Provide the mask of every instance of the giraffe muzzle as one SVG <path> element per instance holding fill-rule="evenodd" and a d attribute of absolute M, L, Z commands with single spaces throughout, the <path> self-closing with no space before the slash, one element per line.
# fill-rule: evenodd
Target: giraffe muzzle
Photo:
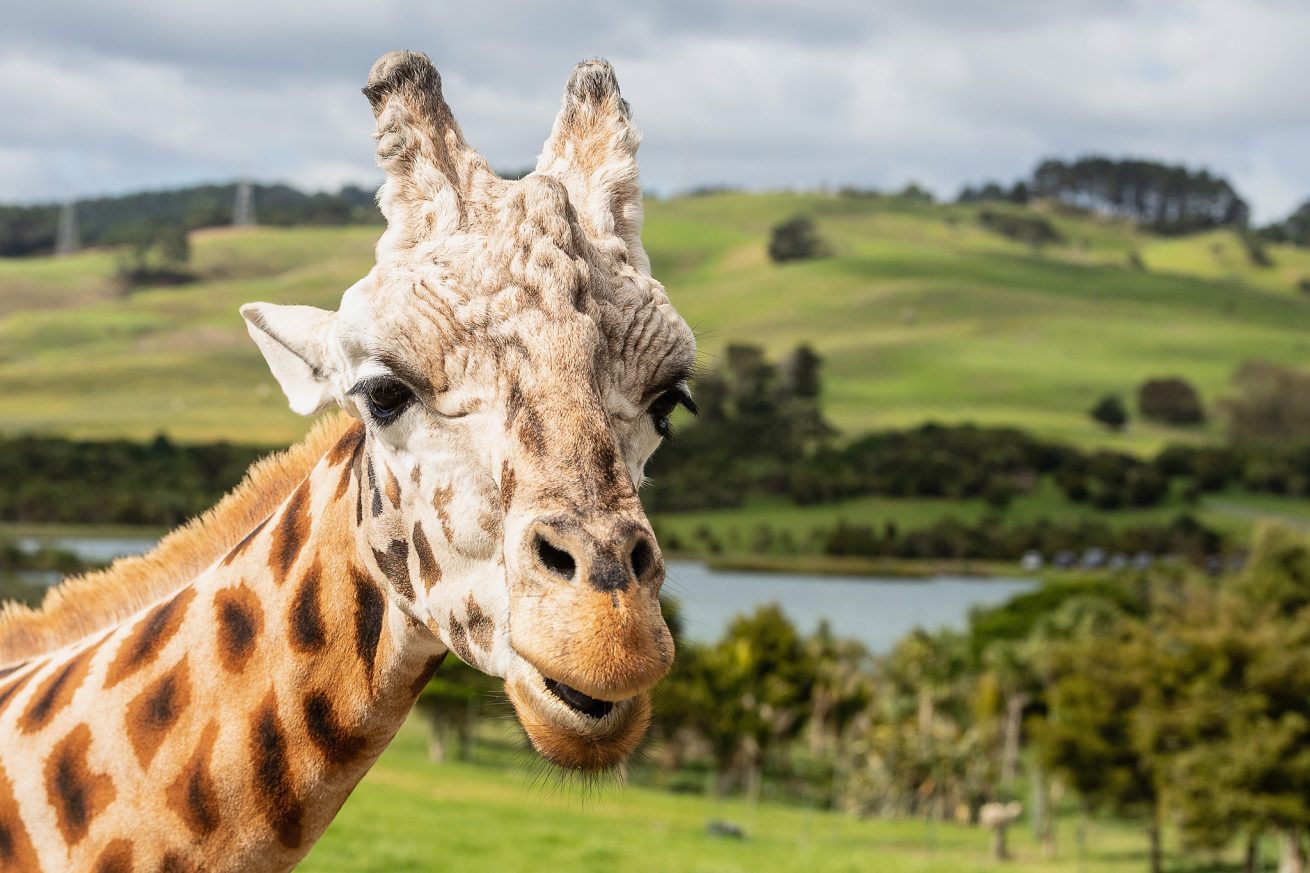
<path fill-rule="evenodd" d="M 618 701 L 610 701 L 592 697 L 564 683 L 546 677 L 525 660 L 519 660 L 506 683 L 506 690 L 517 716 L 532 746 L 543 758 L 565 769 L 584 771 L 596 771 L 608 769 L 622 762 L 635 750 L 648 728 L 651 710 L 648 693 L 641 693 Z"/>

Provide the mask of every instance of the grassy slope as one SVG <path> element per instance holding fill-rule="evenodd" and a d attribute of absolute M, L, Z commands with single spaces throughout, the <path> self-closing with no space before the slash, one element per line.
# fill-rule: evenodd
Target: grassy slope
<path fill-rule="evenodd" d="M 1310 270 L 1310 253 L 1271 246 L 1275 267 L 1251 269 L 1233 235 L 1217 233 L 1169 241 L 1145 236 L 1124 224 L 1055 216 L 1071 243 L 1036 253 L 980 229 L 970 208 L 782 194 L 730 195 L 649 203 L 646 239 L 656 267 L 679 307 L 700 333 L 708 362 L 730 341 L 761 341 L 778 354 L 804 339 L 828 358 L 828 401 L 832 416 L 848 432 L 936 419 L 1015 423 L 1053 437 L 1146 450 L 1168 439 L 1204 439 L 1211 433 L 1141 426 L 1110 437 L 1089 422 L 1084 411 L 1105 391 L 1129 395 L 1145 376 L 1179 373 L 1194 380 L 1211 403 L 1222 394 L 1234 366 L 1251 357 L 1302 363 L 1310 352 L 1310 305 L 1293 288 Z M 0 261 L 0 427 L 142 437 L 163 430 L 184 440 L 221 437 L 268 442 L 291 441 L 307 428 L 285 406 L 234 311 L 240 303 L 256 299 L 335 306 L 341 292 L 368 269 L 377 228 L 299 229 L 200 232 L 193 247 L 202 284 L 117 297 L 109 281 L 114 258 L 94 251 L 63 260 Z M 831 259 L 779 267 L 769 263 L 762 252 L 767 231 L 776 222 L 799 211 L 814 214 L 836 252 Z M 1151 271 L 1137 273 L 1123 266 L 1130 251 L 1139 250 Z"/>
<path fill-rule="evenodd" d="M 877 530 L 891 522 L 903 531 L 925 526 L 949 517 L 972 523 L 998 516 L 1002 523 L 1019 523 L 1039 520 L 1072 521 L 1087 517 L 1102 521 L 1114 528 L 1151 524 L 1166 524 L 1180 514 L 1188 512 L 1210 527 L 1242 539 L 1260 519 L 1275 518 L 1300 529 L 1310 529 L 1310 504 L 1299 499 L 1231 491 L 1205 497 L 1198 506 L 1190 506 L 1175 495 L 1156 507 L 1102 512 L 1065 500 L 1053 483 L 1046 481 L 1034 493 L 1018 496 L 999 517 L 982 499 L 960 500 L 913 498 L 862 497 L 835 504 L 796 506 L 781 501 L 756 500 L 741 508 L 692 512 L 657 517 L 656 522 L 662 543 L 674 542 L 683 550 L 700 551 L 698 531 L 709 530 L 729 554 L 752 553 L 755 533 L 765 525 L 776 535 L 789 530 L 795 544 L 802 549 L 813 548 L 807 541 L 813 530 L 832 527 L 838 520 L 869 525 Z"/>
<path fill-rule="evenodd" d="M 675 870 L 691 873 L 798 873 L 878 870 L 887 873 L 937 873 L 1016 869 L 1102 873 L 1140 870 L 1145 864 L 1145 839 L 1131 828 L 1097 824 L 1092 830 L 1088 863 L 1080 867 L 1070 847 L 1059 862 L 1042 862 L 1026 827 L 1013 828 L 1011 842 L 1019 860 L 1007 865 L 987 861 L 989 835 L 976 828 L 916 821 L 860 821 L 823 812 L 764 803 L 753 811 L 735 800 L 711 806 L 704 798 L 634 787 L 586 792 L 572 785 L 557 786 L 549 776 L 543 787 L 525 772 L 460 764 L 431 765 L 425 760 L 421 727 L 410 721 L 349 801 L 299 870 L 305 873 L 353 873 L 446 870 L 462 873 L 568 870 L 578 873 L 652 873 Z M 751 838 L 743 842 L 711 838 L 705 834 L 705 822 L 713 817 L 743 824 Z"/>

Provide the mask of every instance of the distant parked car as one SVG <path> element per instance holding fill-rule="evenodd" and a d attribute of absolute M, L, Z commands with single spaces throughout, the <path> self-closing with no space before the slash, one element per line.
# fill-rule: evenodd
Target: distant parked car
<path fill-rule="evenodd" d="M 1082 557 L 1081 566 L 1086 569 L 1099 569 L 1105 566 L 1107 561 L 1107 554 L 1104 549 L 1097 547 L 1093 547 L 1086 550 Z"/>
<path fill-rule="evenodd" d="M 1056 553 L 1054 560 L 1054 565 L 1061 569 L 1071 569 L 1076 565 L 1077 559 L 1073 552 L 1068 550 L 1062 550 Z"/>
<path fill-rule="evenodd" d="M 1134 569 L 1143 571 L 1149 569 L 1152 564 L 1154 559 L 1152 554 L 1145 551 L 1140 551 L 1133 558 L 1132 564 Z"/>
<path fill-rule="evenodd" d="M 1129 556 L 1121 552 L 1116 552 L 1108 559 L 1107 568 L 1113 571 L 1121 571 L 1128 568 L 1130 561 Z"/>
<path fill-rule="evenodd" d="M 1027 572 L 1033 572 L 1041 570 L 1045 563 L 1043 555 L 1039 552 L 1035 550 L 1028 550 L 1023 555 L 1020 563 L 1021 569 Z"/>

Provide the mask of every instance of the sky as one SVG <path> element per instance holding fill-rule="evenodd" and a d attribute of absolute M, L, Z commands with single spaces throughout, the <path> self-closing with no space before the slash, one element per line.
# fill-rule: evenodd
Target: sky
<path fill-rule="evenodd" d="M 851 185 L 893 190 L 912 180 L 948 198 L 967 182 L 1019 179 L 1044 157 L 1092 153 L 1146 157 L 1210 168 L 1233 180 L 1261 222 L 1283 217 L 1310 195 L 1310 3 L 1279 0 L 1085 0 L 807 0 L 789 3 L 736 0 L 670 0 L 646 3 L 404 0 L 45 0 L 6 4 L 0 30 L 0 202 L 47 201 L 246 177 L 324 191 L 350 182 L 375 187 L 370 111 L 359 90 L 375 57 L 397 47 L 427 52 L 443 75 L 446 96 L 468 139 L 499 169 L 530 167 L 545 139 L 572 64 L 594 55 L 611 59 L 644 137 L 640 161 L 647 189 L 663 194 L 718 184 L 764 189 Z"/>

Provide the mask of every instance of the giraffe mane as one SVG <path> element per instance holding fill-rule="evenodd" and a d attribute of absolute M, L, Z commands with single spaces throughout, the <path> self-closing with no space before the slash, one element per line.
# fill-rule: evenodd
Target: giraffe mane
<path fill-rule="evenodd" d="M 0 665 L 50 652 L 118 623 L 147 606 L 179 590 L 238 543 L 258 524 L 266 519 L 309 474 L 320 459 L 356 420 L 341 412 L 324 417 L 301 442 L 252 464 L 242 481 L 217 504 L 164 537 L 154 549 L 141 556 L 121 558 L 106 569 L 70 578 L 49 589 L 38 609 L 10 601 L 0 605 Z"/>

